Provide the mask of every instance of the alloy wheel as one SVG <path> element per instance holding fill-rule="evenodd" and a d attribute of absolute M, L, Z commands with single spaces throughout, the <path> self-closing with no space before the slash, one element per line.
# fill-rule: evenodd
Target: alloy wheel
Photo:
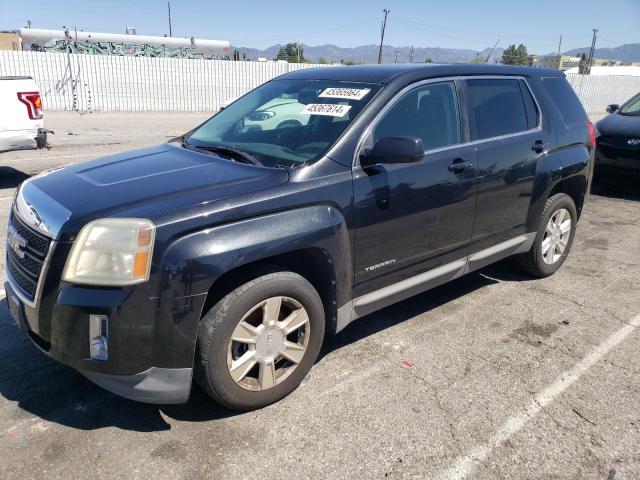
<path fill-rule="evenodd" d="M 230 376 L 239 386 L 247 390 L 262 391 L 273 387 L 284 381 L 297 367 L 305 356 L 310 336 L 310 323 L 308 313 L 302 305 L 294 299 L 282 296 L 275 296 L 267 299 L 256 305 L 247 312 L 234 329 L 228 346 L 227 363 Z"/>
<path fill-rule="evenodd" d="M 567 209 L 561 208 L 552 214 L 547 224 L 541 246 L 541 251 L 544 262 L 550 265 L 556 263 L 562 256 L 567 246 L 571 234 L 572 224 L 571 215 Z"/>

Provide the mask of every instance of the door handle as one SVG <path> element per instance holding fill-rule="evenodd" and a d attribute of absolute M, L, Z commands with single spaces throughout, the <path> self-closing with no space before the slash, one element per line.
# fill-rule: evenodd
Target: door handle
<path fill-rule="evenodd" d="M 545 141 L 541 140 L 536 140 L 532 146 L 532 150 L 537 153 L 541 153 L 545 151 L 549 146 L 549 143 Z"/>
<path fill-rule="evenodd" d="M 461 158 L 457 158 L 448 166 L 448 170 L 452 172 L 457 174 L 462 172 L 467 169 L 473 167 L 473 163 L 470 161 L 466 161 Z"/>

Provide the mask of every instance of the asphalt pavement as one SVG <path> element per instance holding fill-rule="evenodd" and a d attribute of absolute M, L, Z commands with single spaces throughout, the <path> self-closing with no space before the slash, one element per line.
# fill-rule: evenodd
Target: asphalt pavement
<path fill-rule="evenodd" d="M 637 183 L 607 182 L 591 194 L 579 224 L 571 255 L 559 272 L 548 279 L 535 280 L 516 271 L 507 260 L 356 321 L 336 337 L 327 337 L 319 360 L 298 390 L 277 404 L 258 411 L 240 414 L 217 407 L 196 387 L 188 404 L 162 407 L 128 401 L 102 390 L 73 370 L 50 360 L 19 333 L 2 301 L 0 311 L 0 479 L 97 479 L 244 479 L 285 478 L 592 479 L 615 480 L 640 478 L 640 189 Z M 50 150 L 0 153 L 0 267 L 4 260 L 7 213 L 16 184 L 31 174 L 69 162 L 82 162 L 109 153 L 156 144 L 187 131 L 209 114 L 151 113 L 140 114 L 104 113 L 87 114 L 47 112 L 48 128 L 54 130 Z"/>

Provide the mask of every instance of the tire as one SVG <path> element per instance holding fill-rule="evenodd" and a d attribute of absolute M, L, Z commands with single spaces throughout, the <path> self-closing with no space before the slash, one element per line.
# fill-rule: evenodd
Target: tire
<path fill-rule="evenodd" d="M 540 278 L 549 276 L 556 272 L 563 264 L 571 248 L 575 234 L 577 222 L 577 211 L 572 198 L 565 194 L 561 193 L 549 198 L 542 213 L 539 227 L 533 245 L 528 252 L 516 257 L 517 263 L 521 269 L 534 276 Z M 558 239 L 549 233 L 547 227 L 554 216 L 563 210 L 565 218 L 558 224 L 564 224 L 566 230 L 566 215 L 570 217 L 570 229 Z M 559 220 L 558 215 L 553 220 Z M 565 241 L 564 247 L 560 248 Z"/>
<path fill-rule="evenodd" d="M 210 309 L 199 325 L 194 370 L 195 379 L 208 395 L 221 405 L 236 410 L 250 410 L 263 407 L 282 399 L 298 387 L 317 359 L 324 338 L 325 322 L 323 304 L 316 290 L 305 278 L 293 272 L 270 269 L 229 293 Z M 290 333 L 285 332 L 305 319 L 309 319 Z"/>

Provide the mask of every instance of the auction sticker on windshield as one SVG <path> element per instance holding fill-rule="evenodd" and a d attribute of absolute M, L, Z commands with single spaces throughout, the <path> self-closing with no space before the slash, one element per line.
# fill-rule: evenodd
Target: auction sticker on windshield
<path fill-rule="evenodd" d="M 368 88 L 364 89 L 338 88 L 326 88 L 318 97 L 327 98 L 336 98 L 356 100 L 360 100 L 366 96 L 370 91 Z"/>
<path fill-rule="evenodd" d="M 311 115 L 321 115 L 337 117 L 343 117 L 351 109 L 351 105 L 329 104 L 307 104 L 300 114 Z"/>

